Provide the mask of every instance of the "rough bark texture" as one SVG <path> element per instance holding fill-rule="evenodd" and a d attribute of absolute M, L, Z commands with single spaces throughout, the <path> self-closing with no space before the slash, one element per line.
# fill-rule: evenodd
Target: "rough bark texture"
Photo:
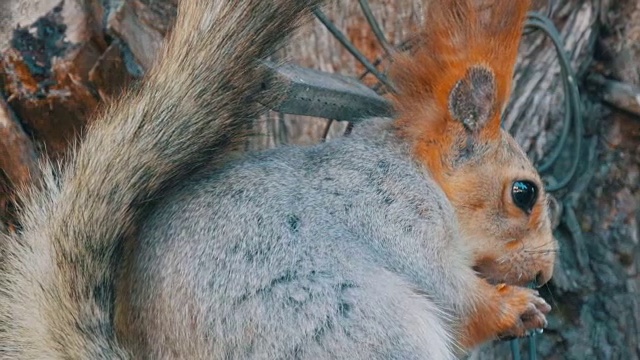
<path fill-rule="evenodd" d="M 640 112 L 640 4 L 635 0 L 556 0 L 552 18 L 562 36 L 581 90 L 584 121 L 583 152 L 574 154 L 572 140 L 567 144 L 557 165 L 543 174 L 550 184 L 563 176 L 575 155 L 580 157 L 577 179 L 556 193 L 563 211 L 556 234 L 561 243 L 560 260 L 553 281 L 544 291 L 554 306 L 548 331 L 537 338 L 537 357 L 547 359 L 640 359 L 640 246 Z M 0 2 L 0 86 L 3 96 L 0 100 L 0 213 L 0 222 L 10 223 L 11 190 L 29 182 L 37 156 L 61 157 L 72 139 L 81 132 L 89 116 L 100 104 L 116 94 L 152 64 L 163 37 L 171 27 L 177 0 L 158 0 L 92 1 L 84 10 L 68 0 L 62 5 L 58 0 Z M 543 162 L 557 141 L 564 117 L 564 96 L 559 65 L 551 42 L 541 32 L 530 32 L 524 38 L 515 78 L 514 93 L 503 123 L 537 163 Z M 295 41 L 278 55 L 306 66 L 321 70 L 358 76 L 364 69 L 339 44 L 317 20 L 301 31 Z M 250 148 L 264 148 L 286 143 L 308 144 L 319 141 L 326 129 L 327 120 L 268 113 L 258 124 L 260 135 L 251 140 Z M 373 13 L 381 23 L 390 43 L 397 46 L 409 38 L 422 23 L 425 0 L 370 0 Z M 362 14 L 357 1 L 335 0 L 324 11 L 371 61 L 383 54 Z M 475 359 L 509 359 L 510 353 L 507 342 L 488 345 L 470 356 Z M 346 124 L 335 122 L 328 136 L 340 136 Z M 30 29 L 8 32 L 19 23 Z M 374 84 L 374 79 L 369 75 L 364 82 Z M 38 21 L 34 14 L 44 15 Z"/>

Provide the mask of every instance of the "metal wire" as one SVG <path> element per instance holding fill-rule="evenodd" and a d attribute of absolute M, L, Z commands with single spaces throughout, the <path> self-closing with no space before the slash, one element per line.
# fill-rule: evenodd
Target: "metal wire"
<path fill-rule="evenodd" d="M 561 180 L 547 186 L 547 191 L 551 192 L 555 192 L 567 186 L 575 177 L 579 161 L 582 145 L 582 134 L 584 126 L 582 118 L 580 94 L 572 68 L 562 44 L 560 35 L 551 20 L 542 14 L 535 12 L 531 12 L 526 26 L 540 30 L 550 38 L 555 46 L 558 57 L 560 63 L 563 86 L 565 94 L 565 115 L 562 132 L 556 145 L 547 158 L 545 162 L 537 166 L 540 172 L 545 172 L 550 169 L 558 160 L 566 146 L 570 129 L 573 124 L 574 136 L 574 157 L 569 171 Z"/>
<path fill-rule="evenodd" d="M 395 51 L 388 42 L 382 30 L 380 25 L 374 16 L 369 5 L 368 0 L 358 0 L 363 13 L 373 32 L 378 41 L 381 45 L 385 51 L 387 55 L 390 55 L 395 52 Z"/>
<path fill-rule="evenodd" d="M 529 360 L 536 360 L 537 356 L 537 351 L 536 353 L 537 347 L 537 343 L 536 339 L 537 333 L 533 332 L 530 336 L 529 345 Z"/>
<path fill-rule="evenodd" d="M 387 77 L 376 69 L 376 68 L 347 38 L 331 21 L 321 10 L 316 8 L 313 13 L 340 43 L 372 74 L 382 83 L 390 89 L 391 91 L 396 92 L 395 88 L 387 78 Z"/>
<path fill-rule="evenodd" d="M 521 357 L 519 345 L 519 339 L 513 339 L 508 343 L 510 343 L 510 347 L 512 354 L 512 359 L 515 360 L 521 360 Z"/>

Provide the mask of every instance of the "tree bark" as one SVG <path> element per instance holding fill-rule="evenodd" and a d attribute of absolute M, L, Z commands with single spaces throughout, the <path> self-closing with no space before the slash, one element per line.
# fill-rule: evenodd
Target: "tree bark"
<path fill-rule="evenodd" d="M 551 17 L 560 33 L 580 90 L 583 120 L 582 151 L 574 152 L 575 138 L 570 137 L 556 165 L 542 173 L 551 186 L 565 175 L 573 160 L 578 157 L 577 177 L 555 193 L 561 211 L 555 233 L 561 244 L 558 264 L 552 282 L 542 291 L 553 307 L 549 327 L 537 340 L 537 354 L 540 359 L 640 359 L 640 247 L 640 73 L 640 4 L 635 0 L 555 0 Z M 33 2 L 45 7 L 39 20 L 20 18 L 19 4 L 7 11 L 0 6 L 0 46 L 5 46 L 0 57 L 0 86 L 4 101 L 0 99 L 0 222 L 11 223 L 11 195 L 16 186 L 30 182 L 37 156 L 60 157 L 83 129 L 93 111 L 139 77 L 152 65 L 158 50 L 173 21 L 177 0 L 126 0 L 104 9 L 102 1 L 88 0 L 84 8 L 68 0 L 63 3 L 53 0 Z M 515 76 L 514 91 L 504 118 L 504 125 L 539 166 L 548 159 L 559 139 L 565 115 L 565 103 L 560 66 L 552 42 L 538 30 L 524 35 Z M 277 55 L 313 69 L 358 76 L 365 70 L 317 21 L 300 30 L 293 42 Z M 267 112 L 257 125 L 258 135 L 247 146 L 255 150 L 285 143 L 308 144 L 320 141 L 328 126 L 328 120 Z M 421 27 L 426 0 L 369 0 L 374 16 L 380 21 L 390 44 L 398 47 Z M 332 0 L 324 11 L 371 62 L 384 55 L 356 1 Z M 475 359 L 510 359 L 509 343 L 490 343 L 470 356 Z M 327 136 L 341 136 L 347 123 L 333 122 Z M 536 9 L 547 12 L 546 2 L 536 1 Z M 29 30 L 7 31 L 19 22 Z M 373 86 L 375 79 L 369 74 L 362 81 Z M 524 352 L 528 342 L 520 341 Z"/>

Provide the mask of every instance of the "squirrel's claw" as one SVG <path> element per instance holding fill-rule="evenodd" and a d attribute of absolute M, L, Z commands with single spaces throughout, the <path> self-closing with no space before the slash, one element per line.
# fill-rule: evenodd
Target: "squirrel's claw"
<path fill-rule="evenodd" d="M 498 336 L 502 339 L 506 338 L 523 337 L 528 336 L 532 331 L 545 328 L 548 324 L 545 316 L 551 311 L 551 306 L 540 296 L 536 290 L 522 288 L 518 291 L 525 291 L 529 292 L 527 297 L 528 301 L 523 311 L 520 315 L 514 326 Z"/>

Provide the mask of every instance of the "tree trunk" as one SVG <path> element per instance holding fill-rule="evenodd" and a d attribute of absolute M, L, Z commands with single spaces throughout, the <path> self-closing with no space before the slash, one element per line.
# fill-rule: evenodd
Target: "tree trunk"
<path fill-rule="evenodd" d="M 577 174 L 568 184 L 553 192 L 560 209 L 555 233 L 561 244 L 558 266 L 551 284 L 542 291 L 553 307 L 548 330 L 536 339 L 539 359 L 640 359 L 640 303 L 639 299 L 640 235 L 640 76 L 640 4 L 635 0 L 556 0 L 551 17 L 560 33 L 581 94 L 582 127 L 574 126 L 556 164 L 541 173 L 551 188 L 568 173 L 573 161 L 578 158 Z M 32 181 L 37 156 L 61 157 L 71 141 L 80 134 L 94 110 L 143 74 L 151 66 L 164 36 L 170 30 L 177 0 L 126 0 L 105 9 L 101 0 L 88 0 L 84 8 L 70 1 L 40 0 L 0 2 L 0 83 L 0 189 L 0 224 L 14 226 L 11 214 L 13 190 Z M 549 159 L 558 143 L 565 119 L 565 97 L 559 61 L 551 41 L 540 31 L 530 31 L 524 36 L 515 77 L 514 92 L 503 121 L 505 126 L 539 166 Z M 292 43 L 277 55 L 301 65 L 325 71 L 358 76 L 365 70 L 326 30 L 318 20 L 301 30 Z M 285 143 L 310 144 L 320 140 L 330 124 L 329 137 L 341 135 L 346 127 L 346 123 L 268 112 L 257 125 L 258 134 L 247 146 L 255 150 Z M 421 27 L 426 0 L 370 0 L 371 7 L 392 45 L 399 46 Z M 323 10 L 371 62 L 384 54 L 355 0 L 334 0 Z M 475 359 L 510 359 L 508 343 L 493 343 L 470 355 Z M 370 74 L 362 81 L 373 86 L 376 81 Z M 576 139 L 580 139 L 581 151 L 575 152 Z M 535 6 L 543 12 L 550 10 L 543 6 Z M 17 24 L 24 26 L 11 34 Z M 35 20 L 34 12 L 44 16 Z M 523 350 L 528 343 L 520 340 Z"/>

